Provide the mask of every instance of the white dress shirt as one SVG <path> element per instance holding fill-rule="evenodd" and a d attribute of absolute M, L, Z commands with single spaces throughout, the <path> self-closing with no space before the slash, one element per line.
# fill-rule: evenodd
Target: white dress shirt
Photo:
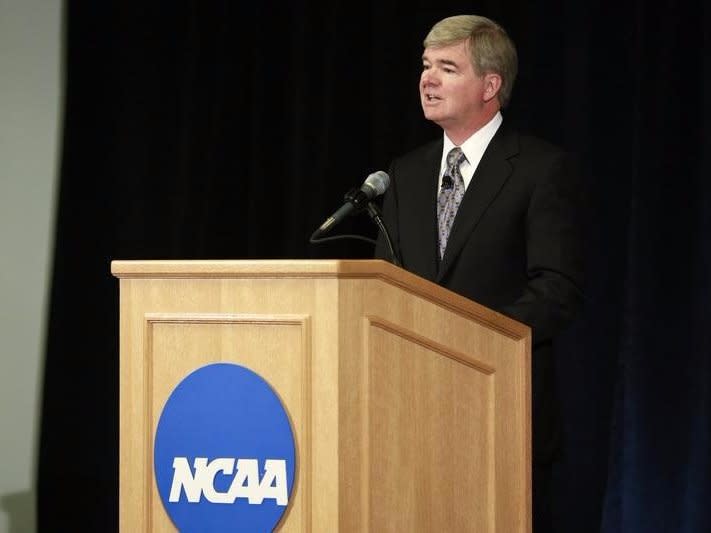
<path fill-rule="evenodd" d="M 497 112 L 495 116 L 485 125 L 477 131 L 459 146 L 467 158 L 461 165 L 460 170 L 464 182 L 465 190 L 468 186 L 479 164 L 488 145 L 503 121 L 501 113 Z M 444 139 L 443 150 L 440 169 L 437 192 L 439 193 L 442 185 L 442 180 L 447 168 L 447 155 L 456 145 L 449 139 L 445 132 Z"/>

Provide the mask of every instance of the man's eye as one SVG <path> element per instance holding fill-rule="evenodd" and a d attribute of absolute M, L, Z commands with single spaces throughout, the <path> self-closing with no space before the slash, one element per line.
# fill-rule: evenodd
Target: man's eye
<path fill-rule="evenodd" d="M 455 73 L 455 70 L 451 68 L 445 68 L 447 67 L 443 68 L 443 69 L 445 73 Z"/>
<path fill-rule="evenodd" d="M 430 65 L 424 64 L 422 66 L 423 71 L 424 70 L 428 70 L 430 67 Z"/>

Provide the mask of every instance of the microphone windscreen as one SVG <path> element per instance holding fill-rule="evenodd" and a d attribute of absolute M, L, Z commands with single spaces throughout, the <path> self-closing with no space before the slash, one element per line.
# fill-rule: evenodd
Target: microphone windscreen
<path fill-rule="evenodd" d="M 371 198 L 377 197 L 385 192 L 389 186 L 390 182 L 389 175 L 383 171 L 377 171 L 377 172 L 370 174 L 366 179 L 361 189 Z"/>

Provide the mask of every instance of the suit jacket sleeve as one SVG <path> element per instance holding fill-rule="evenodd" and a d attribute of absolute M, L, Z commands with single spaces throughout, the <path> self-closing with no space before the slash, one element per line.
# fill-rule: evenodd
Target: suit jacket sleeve
<path fill-rule="evenodd" d="M 560 152 L 536 183 L 532 191 L 526 216 L 526 266 L 527 284 L 517 300 L 497 310 L 532 327 L 534 345 L 548 341 L 571 321 L 578 312 L 583 302 L 584 252 L 583 228 L 586 217 L 582 216 L 585 206 L 582 182 L 577 166 L 569 155 Z"/>

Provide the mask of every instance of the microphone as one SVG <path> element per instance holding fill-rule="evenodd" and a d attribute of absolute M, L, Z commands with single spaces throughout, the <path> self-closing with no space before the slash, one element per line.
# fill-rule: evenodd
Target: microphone
<path fill-rule="evenodd" d="M 454 185 L 453 179 L 448 175 L 444 175 L 442 179 L 441 189 L 444 190 L 452 189 Z"/>
<path fill-rule="evenodd" d="M 386 172 L 378 171 L 369 175 L 359 189 L 353 189 L 346 194 L 344 199 L 345 203 L 318 228 L 314 234 L 314 238 L 325 233 L 332 227 L 351 214 L 361 210 L 366 207 L 369 202 L 386 191 L 390 183 L 390 178 Z"/>

